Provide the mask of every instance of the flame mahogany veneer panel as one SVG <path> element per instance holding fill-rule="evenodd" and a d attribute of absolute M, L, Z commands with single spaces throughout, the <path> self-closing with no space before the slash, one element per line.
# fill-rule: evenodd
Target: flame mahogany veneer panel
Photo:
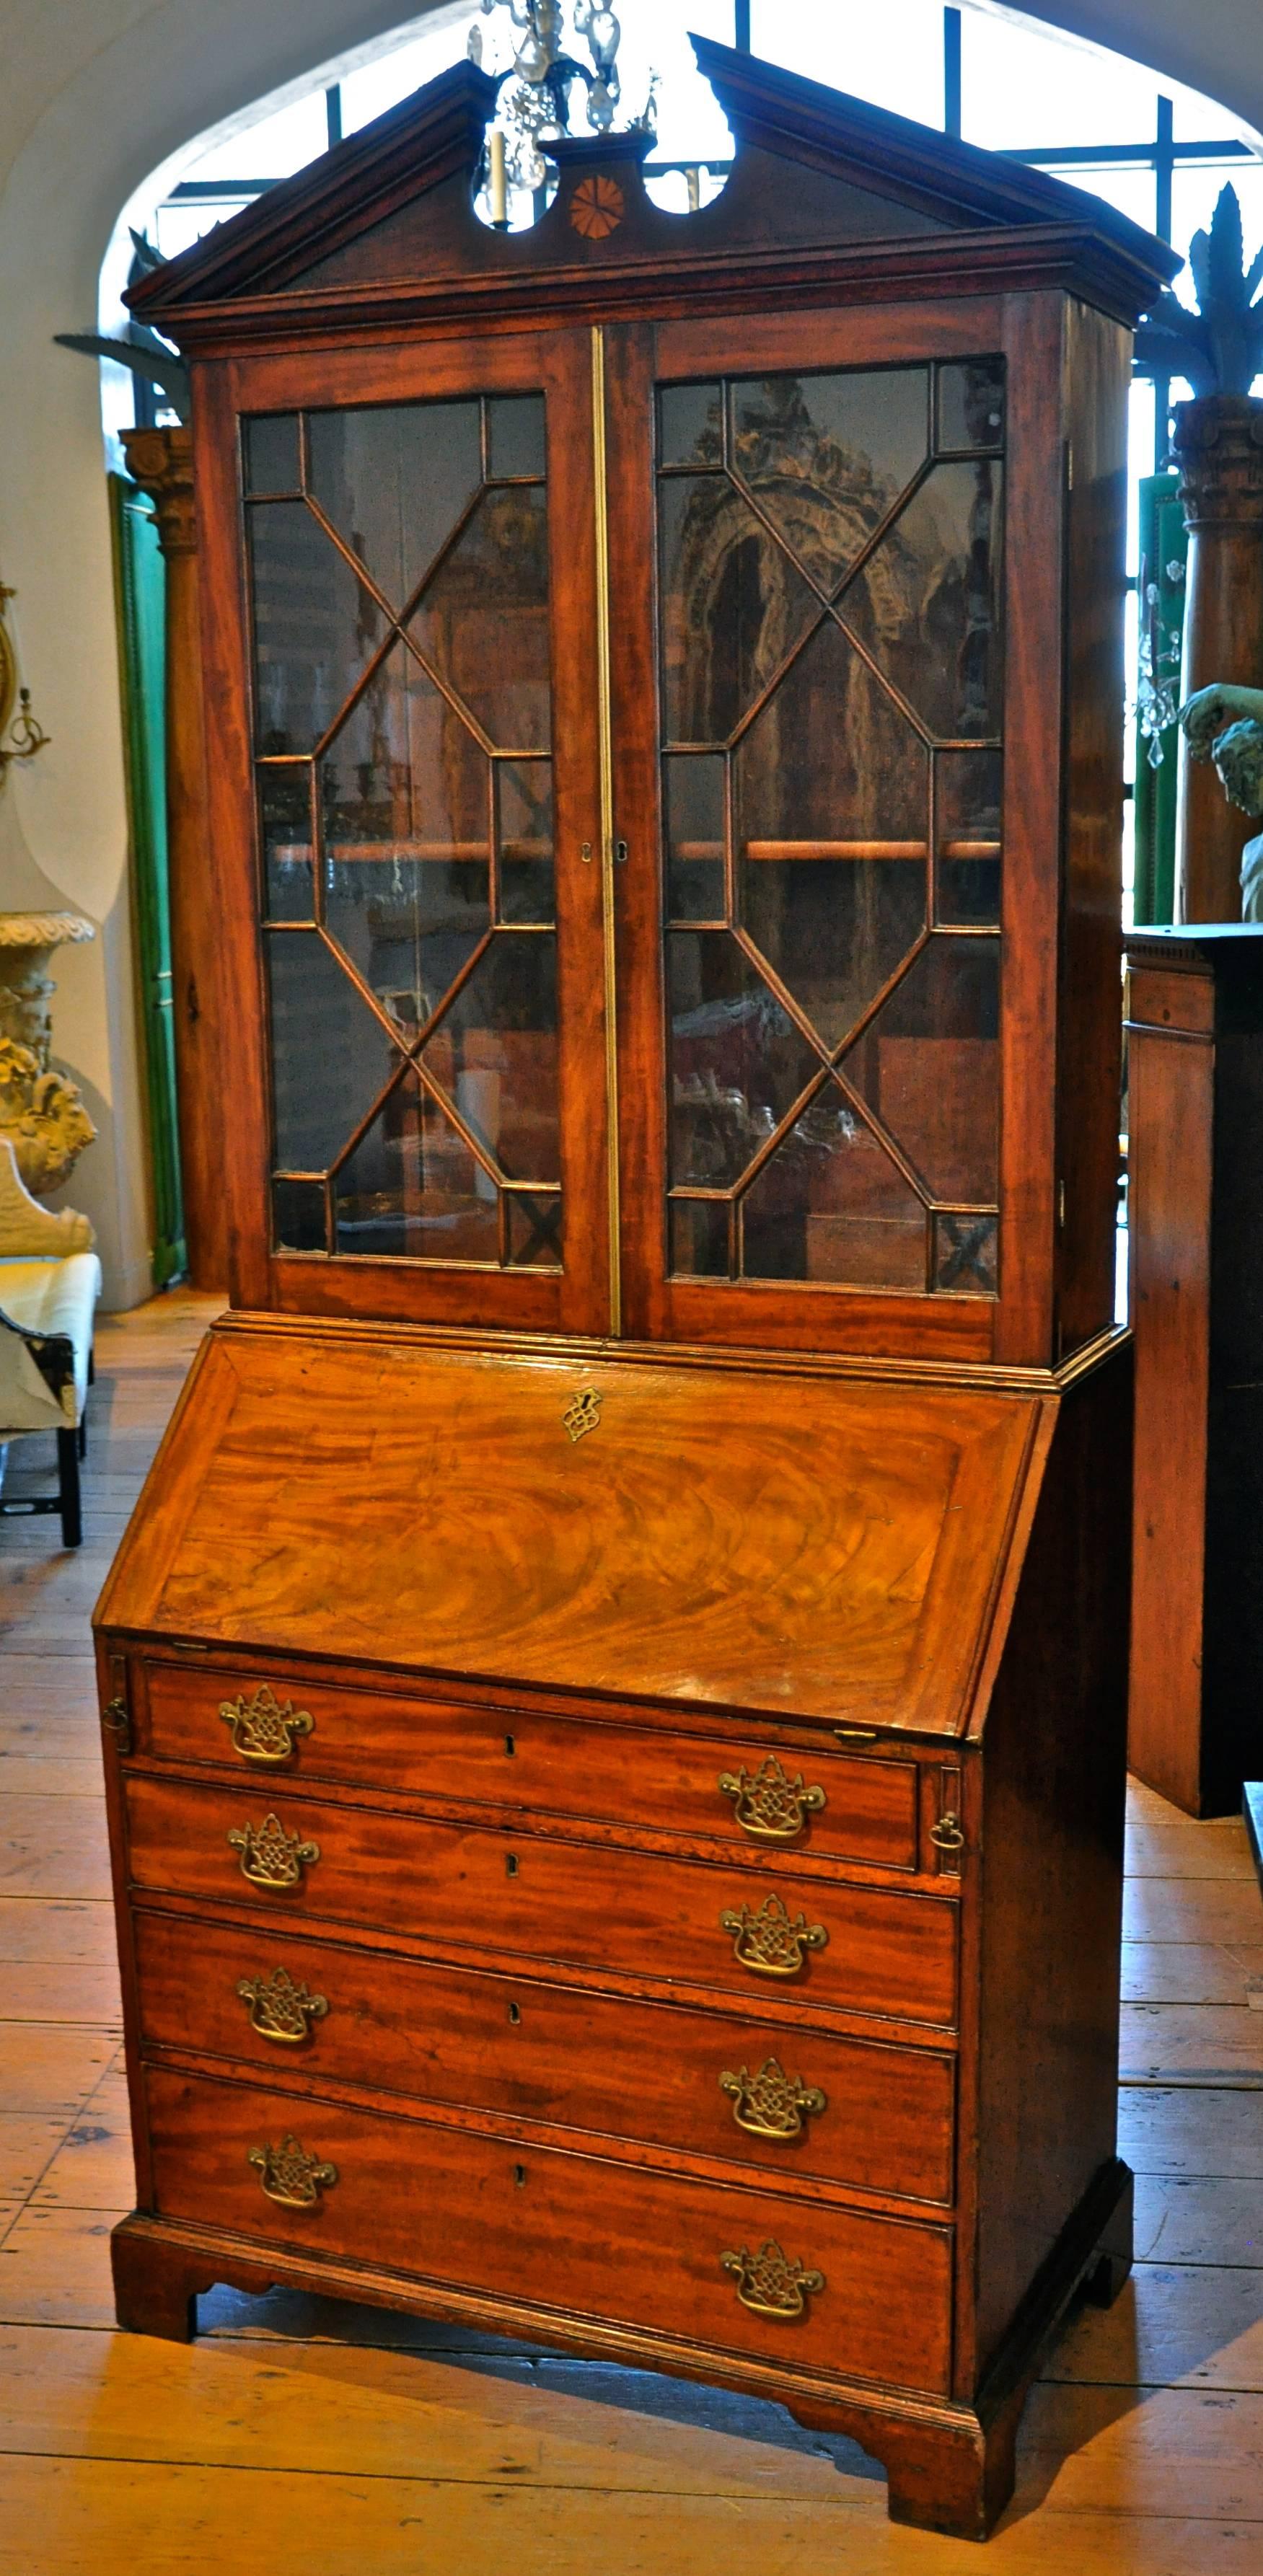
<path fill-rule="evenodd" d="M 344 1340 L 237 1330 L 214 1345 L 185 1408 L 176 1490 L 154 1497 L 172 1524 L 161 1558 L 126 1544 L 107 1600 L 110 1624 L 317 1655 L 322 1652 L 561 1690 L 598 1691 L 887 1726 L 962 1728 L 1028 1460 L 1038 1405 L 990 1390 L 526 1354 L 510 1357 L 410 1346 L 365 1333 Z M 600 1405 L 597 1427 L 572 1441 L 563 1420 L 576 1395 L 590 1389 Z"/>

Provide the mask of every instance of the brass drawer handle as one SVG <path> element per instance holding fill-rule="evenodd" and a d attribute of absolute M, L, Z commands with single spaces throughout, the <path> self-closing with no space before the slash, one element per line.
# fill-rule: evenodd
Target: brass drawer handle
<path fill-rule="evenodd" d="M 279 2044 L 297 2045 L 309 2038 L 311 2023 L 325 2016 L 329 2008 L 325 1996 L 310 1991 L 303 1982 L 292 1979 L 284 1966 L 278 1966 L 268 1978 L 242 1978 L 236 1985 L 237 1996 L 250 2006 L 250 2028 L 258 2035 Z"/>
<path fill-rule="evenodd" d="M 784 2322 L 805 2315 L 808 2297 L 820 2293 L 826 2286 L 825 2277 L 819 2270 L 808 2268 L 795 2258 L 788 2258 L 775 2239 L 768 2239 L 754 2256 L 743 2246 L 739 2252 L 727 2251 L 720 2256 L 721 2267 L 736 2279 L 738 2297 L 746 2307 L 757 2314 Z"/>
<path fill-rule="evenodd" d="M 949 1810 L 941 1816 L 929 1829 L 929 1839 L 938 1849 L 948 1852 L 959 1852 L 964 1846 L 966 1838 L 959 1817 Z"/>
<path fill-rule="evenodd" d="M 827 2108 L 827 2097 L 819 2087 L 804 2085 L 799 2077 L 789 2078 L 773 2055 L 752 2075 L 744 2065 L 738 2075 L 725 2070 L 718 2079 L 721 2090 L 733 2100 L 733 2121 L 750 2135 L 784 2143 L 803 2133 L 806 2115 L 820 2114 Z"/>
<path fill-rule="evenodd" d="M 274 1813 L 269 1813 L 259 1828 L 249 1823 L 229 1830 L 226 1838 L 229 1846 L 239 1853 L 241 1872 L 250 1883 L 273 1889 L 285 1889 L 301 1883 L 304 1865 L 316 1863 L 320 1856 L 319 1845 L 287 1831 Z"/>
<path fill-rule="evenodd" d="M 718 1781 L 719 1792 L 735 1801 L 735 1822 L 752 1838 L 769 1842 L 789 1842 L 803 1833 L 808 1813 L 820 1811 L 826 1804 L 825 1790 L 818 1786 L 806 1787 L 801 1773 L 790 1780 L 776 1756 L 769 1753 L 753 1776 L 743 1767 L 738 1774 L 721 1774 Z"/>
<path fill-rule="evenodd" d="M 248 2150 L 247 2162 L 259 2172 L 262 2192 L 281 2206 L 304 2209 L 317 2204 L 323 2190 L 337 2184 L 338 2170 L 332 2163 L 307 2153 L 293 2135 L 289 2134 L 275 2147 L 270 2144 Z"/>
<path fill-rule="evenodd" d="M 770 1893 L 756 1913 L 748 1906 L 725 1910 L 719 1918 L 722 1929 L 734 1936 L 734 1955 L 738 1962 L 756 1973 L 785 1979 L 798 1974 L 803 1965 L 805 1951 L 825 1947 L 828 1936 L 824 1926 L 808 1923 L 801 1910 L 793 1921 L 780 1896 Z"/>
<path fill-rule="evenodd" d="M 230 1728 L 233 1750 L 247 1761 L 262 1767 L 273 1767 L 284 1763 L 293 1757 L 296 1738 L 312 1735 L 316 1723 L 308 1711 L 294 1708 L 292 1699 L 280 1704 L 268 1684 L 262 1684 L 247 1703 L 244 1693 L 220 1704 L 219 1716 Z"/>

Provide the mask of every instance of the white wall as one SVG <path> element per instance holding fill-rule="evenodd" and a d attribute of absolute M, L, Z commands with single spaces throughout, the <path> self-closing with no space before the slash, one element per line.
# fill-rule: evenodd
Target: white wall
<path fill-rule="evenodd" d="M 55 0 L 0 0 L 0 577 L 19 589 L 14 616 L 25 678 L 53 745 L 11 780 L 0 801 L 0 907 L 53 901 L 85 911 L 100 927 L 94 944 L 59 954 L 55 1051 L 80 1082 L 100 1133 L 69 1188 L 98 1226 L 109 1304 L 131 1305 L 149 1291 L 149 1236 L 131 956 L 113 594 L 96 372 L 51 342 L 54 331 L 93 325 L 100 266 L 119 207 L 171 151 L 253 101 L 429 12 L 425 0 Z M 1255 0 L 1052 0 L 1027 0 L 1032 12 L 1118 47 L 1221 100 L 1263 128 L 1263 49 Z M 19 822 L 34 865 L 17 842 Z"/>

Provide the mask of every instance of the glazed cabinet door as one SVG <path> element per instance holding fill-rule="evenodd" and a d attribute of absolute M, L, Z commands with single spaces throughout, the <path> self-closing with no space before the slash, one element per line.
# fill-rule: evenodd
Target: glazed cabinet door
<path fill-rule="evenodd" d="M 595 606 L 590 354 L 586 333 L 274 355 L 203 371 L 202 398 L 221 412 L 207 446 L 204 536 L 212 806 L 230 924 L 230 988 L 223 1017 L 237 1039 L 229 1115 L 240 1301 L 295 1309 L 592 1331 L 607 1326 L 606 1125 L 599 774 L 591 708 Z"/>
<path fill-rule="evenodd" d="M 1001 1112 L 1005 1011 L 1012 1040 L 1027 1010 L 1024 958 L 1056 950 L 1056 744 L 1038 718 L 1006 779 L 1006 408 L 1012 354 L 1002 308 L 755 317 L 611 333 L 607 378 L 620 1035 L 623 1302 L 628 1329 L 696 1339 L 987 1356 L 1008 1262 L 1020 1274 L 1008 1213 Z M 1020 913 L 1021 938 L 1011 962 L 1013 870 L 1036 888 Z M 1022 1208 L 1015 1160 L 1008 1209 Z"/>

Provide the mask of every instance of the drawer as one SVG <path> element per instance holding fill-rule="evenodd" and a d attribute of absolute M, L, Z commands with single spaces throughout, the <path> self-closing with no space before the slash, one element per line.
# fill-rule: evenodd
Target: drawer
<path fill-rule="evenodd" d="M 953 2060 L 941 2053 L 790 2030 L 728 2014 L 589 1994 L 556 1984 L 420 1963 L 358 1949 L 137 1909 L 134 1920 L 144 2042 L 244 2060 L 269 2081 L 279 2061 L 318 2083 L 323 2077 L 452 2106 L 466 2106 L 841 2184 L 946 2204 L 952 2195 Z"/>
<path fill-rule="evenodd" d="M 139 1748 L 178 1762 L 240 1762 L 245 1774 L 351 1785 L 649 1826 L 662 1831 L 719 1836 L 735 1847 L 794 1847 L 908 1871 L 917 1866 L 917 1764 L 777 1745 L 752 1722 L 712 1737 L 650 1726 L 401 1697 L 349 1687 L 309 1686 L 275 1671 L 267 1681 L 231 1668 L 179 1667 L 154 1660 L 144 1667 L 148 1723 L 139 1730 Z"/>
<path fill-rule="evenodd" d="M 739 1868 L 451 1824 L 275 1793 L 271 1801 L 252 1783 L 240 1790 L 133 1772 L 126 1784 L 131 1878 L 137 1888 L 270 1906 L 287 1922 L 302 1916 L 409 1934 L 450 1952 L 478 1949 L 744 1993 L 800 1992 L 816 2004 L 947 2026 L 955 2016 L 956 1907 L 950 1899 Z M 284 1879 L 280 1885 L 259 1883 L 259 1871 Z"/>
<path fill-rule="evenodd" d="M 313 2099 L 149 2068 L 146 2077 L 156 2210 L 173 2219 L 219 2228 L 316 2258 L 338 2256 L 423 2280 L 686 2338 L 691 2344 L 942 2395 L 950 2386 L 950 2228 L 885 2218 L 778 2194 L 663 2175 L 549 2148 L 508 2144 L 444 2125 L 341 2108 Z"/>

